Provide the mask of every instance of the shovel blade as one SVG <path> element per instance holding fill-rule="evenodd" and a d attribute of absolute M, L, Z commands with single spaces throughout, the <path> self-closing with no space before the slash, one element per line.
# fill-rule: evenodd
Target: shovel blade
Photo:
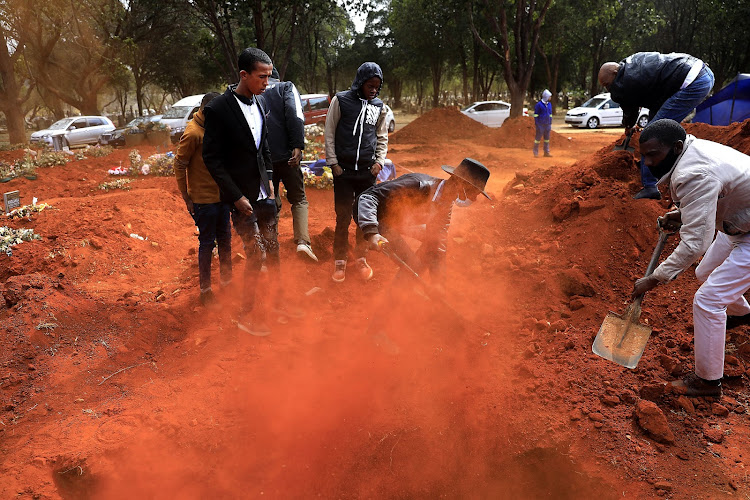
<path fill-rule="evenodd" d="M 623 144 L 619 144 L 614 147 L 614 151 L 620 150 L 624 150 L 630 152 L 634 152 L 635 148 L 631 146 L 630 146 L 625 142 L 621 143 Z"/>
<path fill-rule="evenodd" d="M 634 322 L 630 314 L 619 315 L 609 311 L 603 322 L 592 346 L 592 351 L 599 356 L 631 369 L 636 367 L 644 351 L 652 330 L 649 326 Z"/>

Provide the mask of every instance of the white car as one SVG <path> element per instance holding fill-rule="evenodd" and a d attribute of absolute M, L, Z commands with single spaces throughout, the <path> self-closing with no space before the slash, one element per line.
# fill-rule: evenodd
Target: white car
<path fill-rule="evenodd" d="M 389 133 L 395 131 L 396 124 L 394 114 L 392 109 L 386 104 L 384 104 L 384 105 L 386 112 L 386 123 L 388 124 L 388 128 L 387 129 Z"/>
<path fill-rule="evenodd" d="M 57 137 L 61 137 L 61 146 L 67 147 L 89 144 L 96 144 L 101 134 L 115 130 L 115 127 L 109 118 L 102 116 L 76 116 L 62 119 L 52 124 L 49 128 L 32 133 L 29 141 L 33 144 L 45 144 L 53 146 L 53 138 Z"/>
<path fill-rule="evenodd" d="M 566 113 L 565 122 L 570 125 L 582 128 L 596 129 L 600 126 L 622 126 L 623 111 L 619 104 L 612 100 L 609 93 L 599 94 L 585 102 L 582 106 L 571 109 Z M 649 110 L 646 108 L 641 108 L 636 123 L 641 127 L 645 127 L 648 122 Z"/>
<path fill-rule="evenodd" d="M 481 101 L 472 103 L 461 110 L 461 113 L 489 127 L 500 127 L 503 123 L 510 115 L 511 105 L 503 101 Z M 523 116 L 528 116 L 528 112 L 527 108 L 523 108 Z"/>

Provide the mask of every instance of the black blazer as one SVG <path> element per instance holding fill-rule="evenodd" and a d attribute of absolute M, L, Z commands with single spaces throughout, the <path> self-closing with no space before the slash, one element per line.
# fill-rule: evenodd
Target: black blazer
<path fill-rule="evenodd" d="M 248 124 L 230 88 L 224 94 L 214 99 L 204 108 L 205 126 L 202 155 L 206 167 L 220 188 L 222 201 L 233 203 L 244 196 L 252 203 L 258 199 L 261 182 L 265 182 L 266 192 L 270 194 L 268 179 L 272 178 L 272 167 L 270 151 L 267 143 L 266 110 L 254 96 L 254 101 L 260 106 L 263 117 L 262 132 L 260 143 L 260 151 L 256 148 L 254 139 Z"/>

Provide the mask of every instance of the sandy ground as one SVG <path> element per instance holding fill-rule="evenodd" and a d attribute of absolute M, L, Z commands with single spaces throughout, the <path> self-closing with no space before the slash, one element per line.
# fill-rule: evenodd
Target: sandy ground
<path fill-rule="evenodd" d="M 747 350 L 747 330 L 729 338 L 733 374 L 720 401 L 684 401 L 663 393 L 663 382 L 692 369 L 690 299 L 697 283 L 688 275 L 674 288 L 659 290 L 647 299 L 643 317 L 655 330 L 638 370 L 628 370 L 591 354 L 591 343 L 608 310 L 622 311 L 656 241 L 652 223 L 668 202 L 636 202 L 629 197 L 638 189 L 632 155 L 611 151 L 617 132 L 560 134 L 553 138 L 552 158 L 532 158 L 530 147 L 504 147 L 514 139 L 529 144 L 527 125 L 450 139 L 438 125 L 413 120 L 409 134 L 421 130 L 430 142 L 405 142 L 407 126 L 393 134 L 389 154 L 400 171 L 445 175 L 439 167 L 472 155 L 492 170 L 488 190 L 493 198 L 454 212 L 448 247 L 448 303 L 436 302 L 415 282 L 396 277 L 397 266 L 382 255 L 369 255 L 376 276 L 366 284 L 350 275 L 342 285 L 331 282 L 332 191 L 308 188 L 313 246 L 322 262 L 304 261 L 293 252 L 290 208 L 285 202 L 280 223 L 285 294 L 307 313 L 303 319 L 270 318 L 274 333 L 262 339 L 239 332 L 234 325 L 245 255 L 239 238 L 233 240 L 235 283 L 217 292 L 218 303 L 206 308 L 198 303 L 196 236 L 172 178 L 133 177 L 130 190 L 101 191 L 98 184 L 112 179 L 105 171 L 127 161 L 129 149 L 38 171 L 38 180 L 14 179 L 3 187 L 20 190 L 24 204 L 34 196 L 54 207 L 25 219 L 7 221 L 8 226 L 33 228 L 43 239 L 14 246 L 13 256 L 0 256 L 0 332 L 0 496 L 4 498 L 495 498 L 748 498 Z M 21 153 L 2 153 L 7 162 Z M 154 148 L 140 147 L 146 157 Z"/>

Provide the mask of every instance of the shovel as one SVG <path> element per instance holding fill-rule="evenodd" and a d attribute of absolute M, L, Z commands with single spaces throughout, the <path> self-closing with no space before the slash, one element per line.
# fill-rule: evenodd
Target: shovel
<path fill-rule="evenodd" d="M 438 303 L 444 308 L 464 323 L 473 325 L 487 332 L 491 332 L 491 330 L 485 328 L 481 325 L 467 319 L 447 302 L 442 295 L 438 293 L 430 286 L 399 256 L 389 249 L 387 245 L 381 245 L 381 251 L 417 282 L 428 297 Z"/>
<path fill-rule="evenodd" d="M 640 324 L 639 320 L 641 313 L 641 304 L 645 294 L 641 294 L 630 304 L 621 316 L 610 311 L 605 318 L 596 337 L 592 346 L 592 351 L 599 356 L 631 369 L 636 367 L 643 353 L 652 330 L 648 325 Z M 674 233 L 665 231 L 659 226 L 659 239 L 648 266 L 645 276 L 651 275 L 655 268 L 669 235 Z"/>
<path fill-rule="evenodd" d="M 635 148 L 629 145 L 630 141 L 636 127 L 633 127 L 626 135 L 626 136 L 622 143 L 615 146 L 614 149 L 615 151 L 620 150 L 624 150 L 630 152 L 634 152 Z"/>

